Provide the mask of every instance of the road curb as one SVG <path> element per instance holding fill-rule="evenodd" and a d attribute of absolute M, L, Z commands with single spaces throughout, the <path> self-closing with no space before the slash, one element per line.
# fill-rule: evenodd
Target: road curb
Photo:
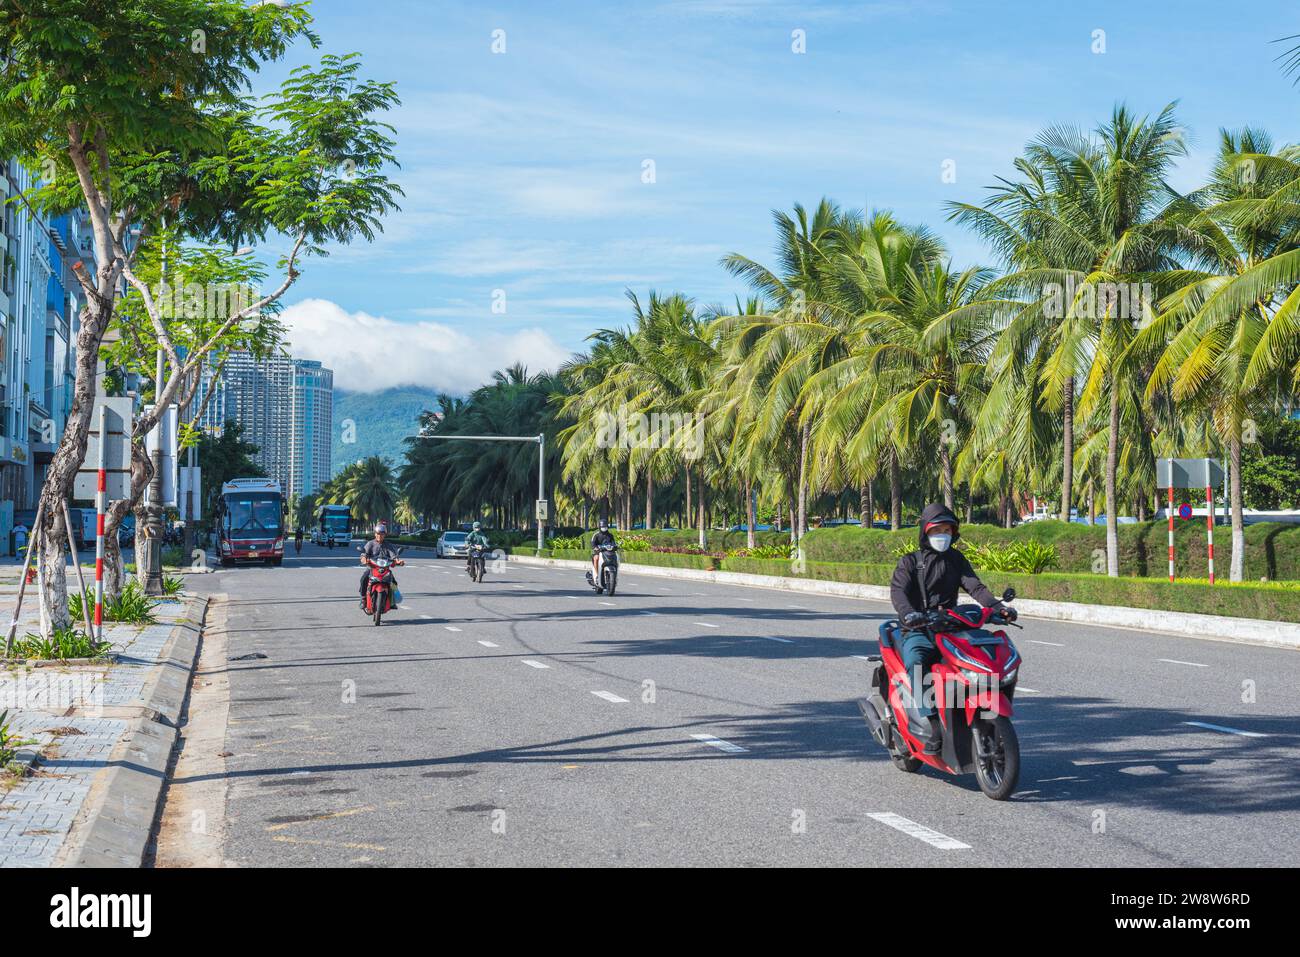
<path fill-rule="evenodd" d="M 1300 650 L 1300 624 L 1159 610 L 1027 599 L 1016 599 L 1017 612 L 1026 617 L 1065 621 L 1102 627 L 1116 627 L 1202 639 L 1252 644 Z M 886 602 L 890 601 L 889 588 L 882 586 L 722 571 L 710 571 L 638 564 L 624 561 L 621 571 L 679 580 L 708 582 Z M 590 567 L 586 561 L 510 555 L 507 560 L 528 565 L 562 567 L 583 570 Z"/>
<path fill-rule="evenodd" d="M 178 735 L 177 726 L 195 663 L 209 598 L 197 597 L 186 600 L 184 615 L 175 625 L 145 683 L 139 715 L 111 753 L 106 771 L 96 779 L 55 865 L 74 867 L 140 867 L 147 853 L 172 753 Z"/>

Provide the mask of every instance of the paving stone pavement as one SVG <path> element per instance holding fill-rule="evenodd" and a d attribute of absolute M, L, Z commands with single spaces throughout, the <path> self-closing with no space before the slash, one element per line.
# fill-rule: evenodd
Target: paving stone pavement
<path fill-rule="evenodd" d="M 42 756 L 36 768 L 6 792 L 0 792 L 0 867 L 51 867 L 83 808 L 96 776 L 107 768 L 114 749 L 133 727 L 132 717 L 119 716 L 125 708 L 142 707 L 149 678 L 185 606 L 179 601 L 166 601 L 158 609 L 159 622 L 145 627 L 121 624 L 105 625 L 105 638 L 113 644 L 117 659 L 111 664 L 9 669 L 0 671 L 0 712 L 9 707 L 12 732 L 20 739 L 35 740 Z M 33 604 L 25 600 L 18 633 L 35 629 L 37 618 Z M 13 611 L 0 605 L 0 619 L 6 625 Z M 11 594 L 0 591 L 0 603 L 13 602 Z"/>

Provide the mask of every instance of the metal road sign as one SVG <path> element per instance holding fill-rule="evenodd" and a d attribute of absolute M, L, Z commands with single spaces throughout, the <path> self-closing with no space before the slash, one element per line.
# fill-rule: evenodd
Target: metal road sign
<path fill-rule="evenodd" d="M 96 495 L 100 437 L 99 430 L 101 406 L 107 410 L 106 419 L 107 441 L 104 450 L 107 496 L 111 500 L 128 499 L 130 484 L 130 456 L 129 451 L 133 401 L 130 397 L 110 398 L 96 397 L 90 420 L 86 454 L 75 478 L 73 496 L 77 499 L 93 500 Z"/>
<path fill-rule="evenodd" d="M 1224 476 L 1223 467 L 1218 460 L 1206 458 L 1156 458 L 1156 485 L 1160 488 L 1195 488 L 1216 487 L 1222 483 Z"/>

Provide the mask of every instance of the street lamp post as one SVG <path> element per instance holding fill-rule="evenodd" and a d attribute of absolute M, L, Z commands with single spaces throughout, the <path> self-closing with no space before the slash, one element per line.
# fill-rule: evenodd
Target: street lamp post
<path fill-rule="evenodd" d="M 540 514 L 540 503 L 545 501 L 544 472 L 545 438 L 543 433 L 535 436 L 462 435 L 427 435 L 420 438 L 431 440 L 497 441 L 506 441 L 536 443 L 539 447 L 538 474 L 538 510 L 536 515 L 537 525 L 537 547 L 540 551 L 545 547 L 544 540 L 546 521 Z"/>

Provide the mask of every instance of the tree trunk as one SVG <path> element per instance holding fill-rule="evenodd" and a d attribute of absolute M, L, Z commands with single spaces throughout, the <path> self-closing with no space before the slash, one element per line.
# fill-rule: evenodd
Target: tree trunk
<path fill-rule="evenodd" d="M 653 513 L 653 496 L 654 492 L 652 472 L 647 467 L 645 486 L 646 499 L 645 508 L 645 528 L 648 532 L 652 527 Z"/>
<path fill-rule="evenodd" d="M 688 522 L 693 515 L 692 502 L 692 479 L 690 465 L 685 465 L 685 515 Z M 687 523 L 683 521 L 683 527 Z"/>
<path fill-rule="evenodd" d="M 706 548 L 706 515 L 705 492 L 702 470 L 698 478 L 697 496 L 698 518 L 698 543 L 701 549 Z"/>
<path fill-rule="evenodd" d="M 1063 454 L 1061 510 L 1059 516 L 1061 521 L 1070 522 L 1072 508 L 1073 456 L 1074 445 L 1073 436 L 1074 414 L 1073 404 L 1074 378 L 1069 377 L 1063 387 Z"/>
<path fill-rule="evenodd" d="M 807 423 L 801 428 L 800 441 L 800 453 L 798 499 L 798 508 L 796 540 L 800 539 L 807 532 L 807 463 L 810 427 Z"/>
<path fill-rule="evenodd" d="M 1241 472 L 1241 459 L 1240 420 L 1233 425 L 1229 440 L 1229 486 L 1231 517 L 1231 533 L 1232 553 L 1230 565 L 1230 582 L 1240 582 L 1244 580 L 1244 554 L 1245 548 Z"/>
<path fill-rule="evenodd" d="M 1120 398 L 1118 385 L 1112 374 L 1106 468 L 1105 475 L 1107 572 L 1109 577 L 1119 577 L 1117 476 L 1120 416 Z"/>
<path fill-rule="evenodd" d="M 893 531 L 901 528 L 902 509 L 901 492 L 901 478 L 897 450 L 891 446 L 889 454 L 890 508 L 890 524 Z"/>
<path fill-rule="evenodd" d="M 872 520 L 872 507 L 870 485 L 870 481 L 862 483 L 859 487 L 859 520 L 861 528 L 870 528 Z"/>
<path fill-rule="evenodd" d="M 940 446 L 942 493 L 945 506 L 949 511 L 953 511 L 955 507 L 953 488 L 953 475 L 950 450 L 948 443 L 941 441 Z"/>
<path fill-rule="evenodd" d="M 753 549 L 756 545 L 756 533 L 755 529 L 756 519 L 756 513 L 752 483 L 747 477 L 745 484 L 747 539 L 747 547 Z"/>

